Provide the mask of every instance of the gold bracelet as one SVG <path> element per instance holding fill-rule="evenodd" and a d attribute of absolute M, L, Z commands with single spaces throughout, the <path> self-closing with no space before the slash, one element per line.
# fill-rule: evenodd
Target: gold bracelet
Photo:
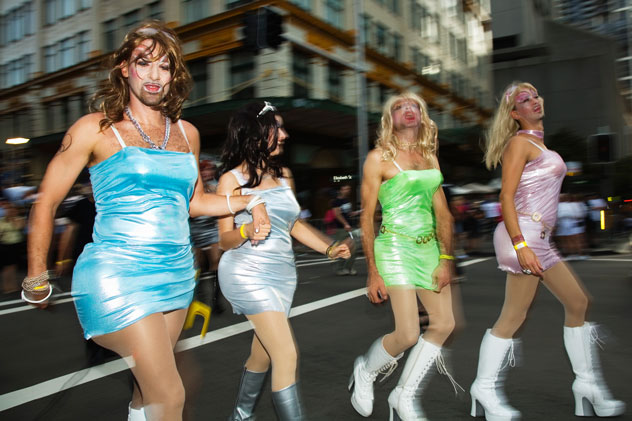
<path fill-rule="evenodd" d="M 56 265 L 61 265 L 72 262 L 72 259 L 65 259 L 63 260 L 58 261 L 57 260 Z"/>
<path fill-rule="evenodd" d="M 334 242 L 330 244 L 327 248 L 325 252 L 325 255 L 331 260 L 336 260 L 331 256 L 331 252 L 333 249 L 333 247 L 335 247 L 337 243 L 334 240 Z"/>
<path fill-rule="evenodd" d="M 245 234 L 244 229 L 244 228 L 246 224 L 242 224 L 239 230 L 240 236 L 244 239 L 248 239 L 248 236 Z"/>
<path fill-rule="evenodd" d="M 455 257 L 452 255 L 440 254 L 439 259 L 451 260 L 455 260 Z"/>

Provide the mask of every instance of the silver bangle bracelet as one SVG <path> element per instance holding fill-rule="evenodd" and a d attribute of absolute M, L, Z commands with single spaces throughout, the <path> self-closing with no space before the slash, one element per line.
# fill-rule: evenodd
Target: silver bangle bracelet
<path fill-rule="evenodd" d="M 226 194 L 226 200 L 228 209 L 230 213 L 234 215 L 235 213 L 232 209 L 231 207 L 229 197 L 230 199 L 230 194 Z"/>
<path fill-rule="evenodd" d="M 22 300 L 23 300 L 28 303 L 34 304 L 38 304 L 42 303 L 46 301 L 51 297 L 52 293 L 53 290 L 52 285 L 49 284 L 48 293 L 43 299 L 39 300 L 34 300 L 28 299 L 25 295 L 25 290 L 22 290 L 21 295 Z"/>
<path fill-rule="evenodd" d="M 252 199 L 249 202 L 246 207 L 246 212 L 251 213 L 253 208 L 258 205 L 260 204 L 264 204 L 265 206 L 265 201 L 259 196 L 258 195 L 254 195 Z"/>

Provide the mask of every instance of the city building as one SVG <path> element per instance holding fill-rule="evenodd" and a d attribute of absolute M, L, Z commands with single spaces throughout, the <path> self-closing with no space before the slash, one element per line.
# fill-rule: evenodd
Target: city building
<path fill-rule="evenodd" d="M 34 180 L 40 179 L 46 163 L 54 153 L 69 125 L 87 110 L 87 102 L 104 76 L 103 60 L 120 42 L 126 32 L 145 19 L 162 19 L 172 26 L 182 39 L 187 63 L 194 80 L 194 88 L 185 106 L 184 117 L 200 130 L 203 151 L 216 153 L 222 142 L 228 117 L 232 111 L 252 98 L 268 99 L 281 109 L 292 141 L 287 144 L 286 156 L 296 176 L 298 190 L 315 191 L 332 184 L 332 176 L 356 176 L 367 146 L 358 137 L 357 114 L 361 97 L 368 113 L 369 146 L 374 137 L 384 98 L 397 91 L 412 90 L 422 95 L 429 104 L 431 118 L 439 125 L 443 159 L 450 152 L 455 156 L 454 173 L 468 174 L 462 144 L 478 144 L 477 127 L 486 123 L 491 114 L 492 102 L 490 9 L 489 0 L 181 0 L 110 0 L 3 0 L 0 12 L 0 139 L 20 137 L 32 139 L 23 146 L 1 144 L 5 161 L 14 166 L 24 162 Z M 270 11 L 282 16 L 282 42 L 276 49 L 248 36 L 248 15 Z M 358 41 L 365 40 L 366 49 L 357 49 Z M 357 76 L 365 74 L 365 89 Z M 28 170 L 13 167 L 14 175 Z"/>
<path fill-rule="evenodd" d="M 573 152 L 581 152 L 582 161 L 594 162 L 598 160 L 596 139 L 606 138 L 610 146 L 606 161 L 613 161 L 632 154 L 632 117 L 625 88 L 622 84 L 619 62 L 621 49 L 616 39 L 582 27 L 565 23 L 581 14 L 595 23 L 597 6 L 616 3 L 607 1 L 505 0 L 491 0 L 492 14 L 494 91 L 498 93 L 513 80 L 526 80 L 538 87 L 545 100 L 545 126 L 548 137 L 560 134 L 580 139 Z M 604 175 L 602 190 L 611 194 Z"/>

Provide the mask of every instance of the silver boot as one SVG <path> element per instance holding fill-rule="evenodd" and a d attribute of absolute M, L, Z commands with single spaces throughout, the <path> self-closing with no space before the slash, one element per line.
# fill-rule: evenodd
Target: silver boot
<path fill-rule="evenodd" d="M 279 421 L 300 421 L 305 419 L 299 391 L 296 382 L 288 387 L 272 393 L 272 397 Z"/>
<path fill-rule="evenodd" d="M 244 368 L 242 375 L 238 394 L 233 412 L 228 420 L 231 421 L 251 421 L 255 420 L 254 409 L 263 387 L 267 373 L 268 372 L 252 372 Z"/>

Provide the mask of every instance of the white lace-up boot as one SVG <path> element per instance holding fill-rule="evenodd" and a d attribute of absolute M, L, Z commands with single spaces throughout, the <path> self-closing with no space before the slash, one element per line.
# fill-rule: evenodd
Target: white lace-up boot
<path fill-rule="evenodd" d="M 379 373 L 384 375 L 381 382 L 396 369 L 398 360 L 403 354 L 396 357 L 391 356 L 384 348 L 382 342 L 384 337 L 380 337 L 372 344 L 367 353 L 356 358 L 354 365 L 354 369 L 349 382 L 349 390 L 352 391 L 351 402 L 355 410 L 362 416 L 367 417 L 372 414 L 374 398 L 373 385 Z"/>
<path fill-rule="evenodd" d="M 435 345 L 424 340 L 422 335 L 416 345 L 412 348 L 408 357 L 401 376 L 397 386 L 390 394 L 388 398 L 390 416 L 389 420 L 392 421 L 400 420 L 405 421 L 421 421 L 426 420 L 425 414 L 416 397 L 421 395 L 423 390 L 424 385 L 429 379 L 433 371 L 432 367 L 435 363 L 440 374 L 444 374 L 448 377 L 456 391 L 456 387 L 460 387 L 448 372 L 441 354 L 441 347 Z"/>
<path fill-rule="evenodd" d="M 597 346 L 601 347 L 602 342 L 599 338 L 595 325 L 587 322 L 581 327 L 564 327 L 564 344 L 576 377 L 572 387 L 575 400 L 575 416 L 590 416 L 609 417 L 621 415 L 625 412 L 626 407 L 624 402 L 613 399 L 602 376 L 597 350 Z"/>
<path fill-rule="evenodd" d="M 144 409 L 142 406 L 140 409 L 136 409 L 131 407 L 131 401 L 128 407 L 128 421 L 146 421 L 146 417 L 145 414 Z"/>
<path fill-rule="evenodd" d="M 514 340 L 499 338 L 493 335 L 488 328 L 481 342 L 477 376 L 471 387 L 470 392 L 472 400 L 471 416 L 476 418 L 484 415 L 487 421 L 507 421 L 520 419 L 520 412 L 508 404 L 503 389 L 505 375 L 503 371 L 507 366 L 515 367 L 514 348 Z"/>

